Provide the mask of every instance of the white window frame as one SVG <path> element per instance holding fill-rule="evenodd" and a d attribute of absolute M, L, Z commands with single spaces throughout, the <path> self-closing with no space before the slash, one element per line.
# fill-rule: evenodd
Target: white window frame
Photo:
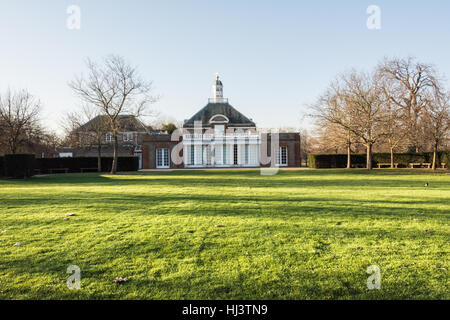
<path fill-rule="evenodd" d="M 113 142 L 113 134 L 111 132 L 107 132 L 105 136 L 105 141 L 108 143 Z"/>
<path fill-rule="evenodd" d="M 157 148 L 156 151 L 156 168 L 161 169 L 165 169 L 170 168 L 170 153 L 168 148 Z"/>
<path fill-rule="evenodd" d="M 288 166 L 288 147 L 286 146 L 280 146 L 279 148 L 278 156 L 277 158 L 279 167 L 280 166 Z M 285 150 L 285 159 L 283 159 L 283 150 Z M 283 164 L 283 160 L 285 160 L 284 162 Z"/>
<path fill-rule="evenodd" d="M 195 163 L 195 147 L 194 145 L 190 145 L 190 152 L 189 163 L 190 165 L 194 165 Z"/>
<path fill-rule="evenodd" d="M 134 136 L 133 132 L 126 132 L 124 133 L 123 134 L 123 141 L 125 142 L 129 142 L 133 141 L 134 137 Z"/>
<path fill-rule="evenodd" d="M 229 123 L 229 118 L 222 114 L 216 114 L 210 118 L 209 123 L 225 124 Z M 216 118 L 218 118 L 221 117 L 225 120 L 216 120 Z"/>

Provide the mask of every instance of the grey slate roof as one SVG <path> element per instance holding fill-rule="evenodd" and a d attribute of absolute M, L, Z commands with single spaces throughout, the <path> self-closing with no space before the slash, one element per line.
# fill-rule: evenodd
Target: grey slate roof
<path fill-rule="evenodd" d="M 213 116 L 218 115 L 222 115 L 226 116 L 229 120 L 228 126 L 243 127 L 256 127 L 255 123 L 251 120 L 238 111 L 228 103 L 209 103 L 192 117 L 184 122 L 184 128 L 189 128 L 194 127 L 194 121 L 202 121 L 202 126 L 206 127 L 210 126 L 209 121 Z"/>
<path fill-rule="evenodd" d="M 135 116 L 131 115 L 120 115 L 119 117 L 120 131 L 125 132 L 148 132 L 154 130 L 150 126 L 146 126 L 139 120 Z M 108 117 L 105 115 L 99 115 L 86 123 L 79 128 L 81 130 L 89 130 L 89 127 L 93 126 L 97 123 L 101 121 L 108 123 Z"/>

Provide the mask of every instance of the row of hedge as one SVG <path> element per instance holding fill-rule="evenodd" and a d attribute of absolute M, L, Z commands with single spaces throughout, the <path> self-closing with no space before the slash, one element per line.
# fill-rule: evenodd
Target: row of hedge
<path fill-rule="evenodd" d="M 37 172 L 42 174 L 47 173 L 51 173 L 53 169 L 67 169 L 67 172 L 81 172 L 82 169 L 88 169 L 96 170 L 98 163 L 98 159 L 94 157 L 64 158 L 40 158 L 36 159 L 34 155 L 26 154 L 17 154 L 13 155 L 6 155 L 0 158 L 0 177 L 17 178 L 25 178 L 33 176 Z M 139 171 L 139 158 L 134 156 L 130 156 L 128 157 L 119 157 L 117 171 L 127 172 L 128 171 Z M 111 171 L 113 157 L 102 157 L 101 162 L 103 172 L 107 172 Z"/>
<path fill-rule="evenodd" d="M 28 154 L 18 154 L 14 155 L 6 155 L 0 158 L 0 176 L 8 177 L 13 178 L 25 178 L 30 177 L 34 174 L 35 160 L 35 156 Z"/>
<path fill-rule="evenodd" d="M 77 157 L 73 158 L 40 158 L 36 159 L 36 169 L 40 170 L 41 173 L 46 173 L 50 172 L 50 169 L 68 169 L 69 172 L 81 172 L 82 167 L 83 169 L 89 168 L 92 169 L 97 168 L 98 159 L 95 157 Z M 117 171 L 127 172 L 130 171 L 139 171 L 139 158 L 134 156 L 129 156 L 127 157 L 119 157 L 118 162 Z M 107 172 L 111 171 L 113 157 L 101 157 L 101 163 L 102 171 Z"/>
<path fill-rule="evenodd" d="M 308 167 L 317 169 L 324 168 L 347 168 L 347 154 L 308 154 Z M 402 153 L 394 154 L 394 163 L 398 163 L 400 168 L 404 168 L 409 166 L 409 163 L 431 163 L 433 159 L 433 152 L 426 152 L 424 153 Z M 375 167 L 380 163 L 391 163 L 391 157 L 390 153 L 374 153 L 372 156 L 372 166 Z M 364 168 L 366 165 L 366 154 L 351 154 L 351 165 L 353 168 L 357 167 Z M 438 166 L 440 167 L 440 163 L 445 163 L 450 166 L 450 151 L 441 151 L 443 152 L 438 152 L 437 159 Z"/>

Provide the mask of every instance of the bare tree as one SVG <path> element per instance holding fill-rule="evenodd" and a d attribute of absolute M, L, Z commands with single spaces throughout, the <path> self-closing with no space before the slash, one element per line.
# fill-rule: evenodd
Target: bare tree
<path fill-rule="evenodd" d="M 398 110 L 388 109 L 385 114 L 384 121 L 383 132 L 384 130 L 384 139 L 387 144 L 389 148 L 391 168 L 394 168 L 395 164 L 394 153 L 396 149 L 402 144 L 407 133 L 400 118 L 398 114 Z"/>
<path fill-rule="evenodd" d="M 80 76 L 68 84 L 74 91 L 84 102 L 96 106 L 100 111 L 106 115 L 108 120 L 113 139 L 113 161 L 111 174 L 117 173 L 118 146 L 118 134 L 120 127 L 120 115 L 131 115 L 138 118 L 143 115 L 149 104 L 155 101 L 155 98 L 149 95 L 151 88 L 151 82 L 144 81 L 139 75 L 136 68 L 127 63 L 122 57 L 114 55 L 110 55 L 103 60 L 102 65 L 87 59 L 88 76 Z"/>
<path fill-rule="evenodd" d="M 419 126 L 421 114 L 426 107 L 427 101 L 426 97 L 432 92 L 439 91 L 439 80 L 433 66 L 418 62 L 413 57 L 409 57 L 405 59 L 392 58 L 394 59 L 386 59 L 378 65 L 378 74 L 388 85 L 384 87 L 384 94 L 396 105 L 403 111 L 403 115 L 407 129 L 408 137 L 410 145 L 417 153 L 420 148 L 420 128 Z"/>
<path fill-rule="evenodd" d="M 310 137 L 308 130 L 304 129 L 300 130 L 300 155 L 301 159 L 304 159 L 305 165 L 308 166 L 308 155 L 310 152 L 310 141 L 312 140 Z"/>
<path fill-rule="evenodd" d="M 384 136 L 384 141 L 389 149 L 391 168 L 395 167 L 394 158 L 394 152 L 403 142 L 407 136 L 408 131 L 408 127 L 405 123 L 403 115 L 403 110 L 396 104 L 392 101 L 389 86 L 392 82 L 386 81 L 378 72 L 377 77 L 377 85 L 379 86 L 378 90 L 383 93 L 384 101 L 383 122 L 382 129 Z"/>
<path fill-rule="evenodd" d="M 354 135 L 349 128 L 352 120 L 349 113 L 346 110 L 345 101 L 342 105 L 343 100 L 339 101 L 339 98 L 343 92 L 341 87 L 340 80 L 343 80 L 338 78 L 331 84 L 324 95 L 319 98 L 319 103 L 315 109 L 319 112 L 315 115 L 318 120 L 316 124 L 318 125 L 320 133 L 320 140 L 334 149 L 337 154 L 340 148 L 345 145 L 347 156 L 347 169 L 351 169 L 351 161 L 352 145 L 355 140 Z"/>
<path fill-rule="evenodd" d="M 352 132 L 341 125 L 335 123 L 331 123 L 324 121 L 319 121 L 320 127 L 318 130 L 319 134 L 318 139 L 319 145 L 319 149 L 323 152 L 328 152 L 332 151 L 337 154 L 337 153 L 345 151 L 347 155 L 347 163 L 346 168 L 350 169 L 352 164 L 351 161 L 351 155 L 354 151 L 357 140 L 355 136 Z"/>
<path fill-rule="evenodd" d="M 428 103 L 423 115 L 423 123 L 425 136 L 432 141 L 433 153 L 432 169 L 436 170 L 437 155 L 439 148 L 444 140 L 449 136 L 450 124 L 450 94 L 448 93 L 439 95 L 435 95 L 431 98 L 429 103 Z"/>
<path fill-rule="evenodd" d="M 101 161 L 102 153 L 102 148 L 105 142 L 105 138 L 110 129 L 109 122 L 106 115 L 99 113 L 99 109 L 91 105 L 84 105 L 79 112 L 71 112 L 67 114 L 63 120 L 62 126 L 66 132 L 66 140 L 70 145 L 85 149 L 86 148 L 90 149 L 94 146 L 97 150 L 97 167 L 98 173 L 102 171 Z"/>
<path fill-rule="evenodd" d="M 61 145 L 61 141 L 60 136 L 56 133 L 42 130 L 38 130 L 30 138 L 27 142 L 24 149 L 30 152 L 35 154 L 39 154 L 43 157 L 53 156 L 57 154 L 57 150 Z"/>
<path fill-rule="evenodd" d="M 13 92 L 9 89 L 4 95 L 0 94 L 0 121 L 2 125 L 2 133 L 1 138 L 7 146 L 8 153 L 16 154 L 20 148 L 26 145 L 42 130 L 39 124 L 39 116 L 41 108 L 40 101 L 33 97 L 28 91 L 24 90 Z"/>
<path fill-rule="evenodd" d="M 352 72 L 340 76 L 337 81 L 330 86 L 325 95 L 320 98 L 316 108 L 318 117 L 324 121 L 338 125 L 356 136 L 366 146 L 367 154 L 366 164 L 368 170 L 372 170 L 372 155 L 373 145 L 379 141 L 383 135 L 382 129 L 383 109 L 382 96 L 375 83 L 375 79 L 371 74 Z"/>
<path fill-rule="evenodd" d="M 376 82 L 376 78 L 372 74 L 358 73 L 352 73 L 346 77 L 343 77 L 345 88 L 343 95 L 344 100 L 351 118 L 350 125 L 346 128 L 353 133 L 363 142 L 367 149 L 367 154 L 366 165 L 368 170 L 372 170 L 372 157 L 373 145 L 378 142 L 382 138 L 384 134 L 382 129 L 383 125 L 383 101 L 381 93 L 378 89 L 379 87 Z"/>

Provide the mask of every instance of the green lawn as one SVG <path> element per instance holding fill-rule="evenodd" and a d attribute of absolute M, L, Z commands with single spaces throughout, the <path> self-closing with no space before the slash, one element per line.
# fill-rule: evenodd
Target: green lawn
<path fill-rule="evenodd" d="M 0 299 L 449 299 L 450 174 L 403 170 L 386 170 L 369 173 L 363 170 L 285 170 L 274 176 L 261 176 L 258 170 L 184 171 L 141 173 L 123 175 L 73 174 L 34 178 L 26 181 L 0 180 Z M 69 290 L 66 285 L 67 267 L 75 264 L 82 269 L 81 290 Z M 371 265 L 379 265 L 382 273 L 381 290 L 368 290 L 366 268 Z M 113 283 L 114 277 L 127 277 L 131 281 L 118 285 Z M 64 220 L 66 213 L 76 213 L 74 217 Z"/>

